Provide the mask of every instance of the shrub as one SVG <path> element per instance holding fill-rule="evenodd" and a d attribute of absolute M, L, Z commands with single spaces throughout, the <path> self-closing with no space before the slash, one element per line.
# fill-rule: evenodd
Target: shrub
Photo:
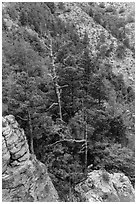
<path fill-rule="evenodd" d="M 125 8 L 121 7 L 119 10 L 119 14 L 124 13 L 125 12 Z"/>
<path fill-rule="evenodd" d="M 102 2 L 98 5 L 102 8 L 105 8 L 105 6 L 104 2 Z"/>
<path fill-rule="evenodd" d="M 8 30 L 7 27 L 6 23 L 2 17 L 2 30 L 4 31 Z"/>
<path fill-rule="evenodd" d="M 114 12 L 116 10 L 111 6 L 109 6 L 106 8 L 106 12 Z"/>
<path fill-rule="evenodd" d="M 50 9 L 52 14 L 54 14 L 56 9 L 54 2 L 45 2 L 45 3 Z"/>
<path fill-rule="evenodd" d="M 93 12 L 92 8 L 90 9 L 88 15 L 89 13 L 89 16 L 93 17 Z"/>
<path fill-rule="evenodd" d="M 103 171 L 101 176 L 102 176 L 103 181 L 107 183 L 109 183 L 110 178 L 108 173 L 105 171 Z"/>
<path fill-rule="evenodd" d="M 60 10 L 64 10 L 65 9 L 64 4 L 63 2 L 60 2 L 58 3 L 58 7 Z"/>
<path fill-rule="evenodd" d="M 17 9 L 15 3 L 13 4 L 12 2 L 12 4 L 9 8 L 8 6 L 7 12 L 9 15 L 11 19 L 16 20 L 18 16 L 18 14 Z"/>
<path fill-rule="evenodd" d="M 91 6 L 94 6 L 94 2 L 89 2 L 87 3 Z"/>
<path fill-rule="evenodd" d="M 124 45 L 120 44 L 121 45 L 118 45 L 116 52 L 116 57 L 120 59 L 122 59 L 124 56 L 125 49 Z"/>
<path fill-rule="evenodd" d="M 134 23 L 135 21 L 134 15 L 133 17 L 130 13 L 127 17 L 126 22 L 127 23 Z"/>
<path fill-rule="evenodd" d="M 130 49 L 130 45 L 129 40 L 128 38 L 125 38 L 123 42 L 123 43 L 126 47 Z"/>
<path fill-rule="evenodd" d="M 94 20 L 99 24 L 101 24 L 101 15 L 98 13 L 94 15 Z"/>

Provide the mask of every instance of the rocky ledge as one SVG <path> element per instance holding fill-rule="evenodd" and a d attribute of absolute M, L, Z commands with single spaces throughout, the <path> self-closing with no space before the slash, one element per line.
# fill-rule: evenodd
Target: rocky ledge
<path fill-rule="evenodd" d="M 130 181 L 127 176 L 126 176 L 122 173 L 116 173 L 110 174 L 107 172 L 103 170 L 95 170 L 89 173 L 88 174 L 88 178 L 84 181 L 78 184 L 75 188 L 76 191 L 81 194 L 82 197 L 85 201 L 90 202 L 135 202 L 135 193 Z"/>
<path fill-rule="evenodd" d="M 7 202 L 36 202 L 40 201 L 49 202 L 54 202 L 58 201 L 58 195 L 56 189 L 55 189 L 49 176 L 45 165 L 38 161 L 35 157 L 30 154 L 28 145 L 23 129 L 21 129 L 13 116 L 11 115 L 3 117 L 2 122 L 2 201 Z"/>

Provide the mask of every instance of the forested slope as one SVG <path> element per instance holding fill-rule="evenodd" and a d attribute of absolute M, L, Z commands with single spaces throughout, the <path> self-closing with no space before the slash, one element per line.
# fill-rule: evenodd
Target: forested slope
<path fill-rule="evenodd" d="M 92 164 L 92 170 L 104 169 L 111 173 L 116 172 L 122 172 L 127 175 L 134 186 L 134 140 L 135 131 L 134 128 L 135 119 L 134 108 L 135 104 L 134 83 L 135 70 L 134 63 L 135 52 L 134 41 L 134 3 L 107 3 L 55 3 L 49 2 L 21 3 L 15 3 L 3 3 L 2 28 L 2 50 L 2 87 L 3 115 L 12 114 L 24 130 L 27 137 L 31 153 L 36 155 L 39 160 L 46 164 L 53 180 L 55 186 L 63 201 L 80 201 L 80 197 L 76 193 L 74 188 L 77 183 L 86 178 L 88 170 L 88 166 Z"/>

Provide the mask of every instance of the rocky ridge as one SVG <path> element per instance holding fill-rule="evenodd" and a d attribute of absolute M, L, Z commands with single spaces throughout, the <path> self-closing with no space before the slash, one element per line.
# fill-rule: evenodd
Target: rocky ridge
<path fill-rule="evenodd" d="M 8 202 L 36 202 L 36 201 L 53 202 L 58 201 L 58 195 L 55 189 L 49 176 L 45 165 L 38 161 L 35 157 L 30 154 L 28 145 L 23 129 L 21 129 L 15 119 L 13 115 L 10 115 L 3 117 L 2 122 L 2 179 L 2 197 L 3 201 Z"/>

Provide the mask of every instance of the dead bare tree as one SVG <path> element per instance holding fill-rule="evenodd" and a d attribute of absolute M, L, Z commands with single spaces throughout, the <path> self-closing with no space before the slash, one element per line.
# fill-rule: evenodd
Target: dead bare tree
<path fill-rule="evenodd" d="M 31 154 L 35 155 L 34 154 L 34 149 L 33 138 L 33 134 L 32 123 L 30 111 L 28 109 L 28 120 L 29 124 L 30 136 L 30 150 Z"/>
<path fill-rule="evenodd" d="M 55 88 L 58 102 L 59 110 L 59 115 L 62 122 L 62 115 L 61 100 L 61 93 L 60 95 L 61 88 L 58 83 L 57 78 L 56 70 L 55 66 L 55 62 L 53 52 L 53 44 L 52 37 L 50 37 L 50 51 L 51 65 L 52 65 L 51 68 L 51 72 L 52 78 Z"/>
<path fill-rule="evenodd" d="M 87 174 L 87 159 L 88 147 L 87 143 L 88 139 L 87 128 L 87 121 L 85 121 L 85 174 Z"/>
<path fill-rule="evenodd" d="M 82 99 L 82 105 L 83 109 L 82 107 L 83 111 L 82 109 L 83 114 L 84 128 L 84 138 L 85 142 L 84 147 L 85 145 L 84 149 L 85 147 L 85 169 L 84 167 L 85 171 L 85 176 L 87 173 L 87 161 L 88 147 L 88 129 L 87 118 L 87 114 L 86 110 L 84 106 L 84 99 Z"/>
<path fill-rule="evenodd" d="M 64 88 L 68 86 L 69 85 L 60 86 L 58 83 L 58 78 L 56 69 L 55 60 L 55 56 L 53 52 L 53 41 L 52 37 L 50 33 L 47 33 L 49 34 L 44 36 L 50 41 L 49 45 L 48 46 L 45 42 L 44 44 L 46 48 L 49 52 L 49 56 L 51 64 L 50 68 L 49 72 L 50 71 L 49 77 L 50 76 L 52 80 L 54 85 L 57 98 L 58 105 L 59 109 L 59 116 L 61 121 L 63 120 L 62 115 L 61 97 L 62 88 Z"/>

